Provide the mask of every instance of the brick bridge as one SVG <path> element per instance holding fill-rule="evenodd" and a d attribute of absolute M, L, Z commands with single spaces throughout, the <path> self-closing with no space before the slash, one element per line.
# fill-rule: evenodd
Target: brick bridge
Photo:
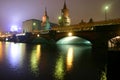
<path fill-rule="evenodd" d="M 64 29 L 62 30 L 60 29 L 48 31 L 50 32 L 47 34 L 41 34 L 41 38 L 42 37 L 46 39 L 55 39 L 53 40 L 57 41 L 65 37 L 67 37 L 69 32 L 70 32 L 74 35 L 72 36 L 77 36 L 85 39 L 91 42 L 94 47 L 98 47 L 100 48 L 104 47 L 108 47 L 108 41 L 113 38 L 117 36 L 120 36 L 120 24 L 110 24 L 108 25 L 94 26 L 82 28 L 78 28 L 80 29 L 76 28 L 71 29 L 67 28 L 66 30 Z"/>

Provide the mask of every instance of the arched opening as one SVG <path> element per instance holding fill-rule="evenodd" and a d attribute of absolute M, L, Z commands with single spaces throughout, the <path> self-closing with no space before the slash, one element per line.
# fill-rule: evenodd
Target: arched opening
<path fill-rule="evenodd" d="M 44 44 L 48 43 L 48 42 L 45 38 L 41 37 L 36 37 L 32 42 L 32 43 L 39 44 Z"/>
<path fill-rule="evenodd" d="M 113 38 L 108 41 L 108 47 L 110 48 L 119 49 L 120 47 L 120 36 L 117 36 Z"/>
<path fill-rule="evenodd" d="M 68 44 L 69 46 L 69 44 L 82 45 L 91 45 L 93 44 L 89 41 L 80 37 L 74 36 L 67 36 L 69 37 L 65 37 L 57 41 L 57 44 Z"/>

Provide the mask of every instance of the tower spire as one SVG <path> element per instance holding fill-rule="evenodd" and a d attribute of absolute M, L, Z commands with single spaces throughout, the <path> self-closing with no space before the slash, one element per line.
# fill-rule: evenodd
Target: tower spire
<path fill-rule="evenodd" d="M 44 15 L 47 16 L 48 16 L 47 13 L 47 8 L 45 6 L 45 11 Z"/>
<path fill-rule="evenodd" d="M 66 2 L 66 0 L 64 0 L 64 5 L 63 9 L 67 9 Z"/>
<path fill-rule="evenodd" d="M 61 13 L 61 18 L 59 18 L 59 22 L 60 26 L 69 26 L 70 24 L 69 12 L 69 8 L 68 10 L 66 3 L 66 0 L 64 0 L 64 2 L 63 9 L 61 11 L 62 15 Z"/>

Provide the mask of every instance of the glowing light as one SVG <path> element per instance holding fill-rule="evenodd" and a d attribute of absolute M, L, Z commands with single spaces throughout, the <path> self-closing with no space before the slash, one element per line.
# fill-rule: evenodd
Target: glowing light
<path fill-rule="evenodd" d="M 34 21 L 33 26 L 36 26 L 36 23 Z"/>
<path fill-rule="evenodd" d="M 105 6 L 105 10 L 108 10 L 110 8 L 107 6 Z"/>
<path fill-rule="evenodd" d="M 70 32 L 69 31 L 68 36 L 71 36 L 74 35 Z"/>
<path fill-rule="evenodd" d="M 120 36 L 115 37 L 118 39 L 120 39 Z"/>
<path fill-rule="evenodd" d="M 11 26 L 10 31 L 15 32 L 13 31 L 18 31 L 18 27 L 16 25 L 12 25 L 14 26 Z"/>
<path fill-rule="evenodd" d="M 59 16 L 58 19 L 61 20 L 62 18 L 63 17 Z"/>
<path fill-rule="evenodd" d="M 43 23 L 46 22 L 47 19 L 45 15 L 44 17 L 43 15 L 42 20 Z"/>
<path fill-rule="evenodd" d="M 8 41 L 8 38 L 6 38 L 6 41 Z"/>
<path fill-rule="evenodd" d="M 24 33 L 19 33 L 21 34 L 16 34 L 16 36 L 24 36 L 26 34 Z"/>
<path fill-rule="evenodd" d="M 37 33 L 37 37 L 40 37 L 39 33 L 38 35 Z"/>
<path fill-rule="evenodd" d="M 59 56 L 61 57 L 57 60 L 55 68 L 55 73 L 54 74 L 56 79 L 59 80 L 63 80 L 64 74 L 65 74 L 64 69 L 64 63 L 63 56 Z"/>
<path fill-rule="evenodd" d="M 5 51 L 9 51 L 10 54 L 7 54 L 8 58 L 10 62 L 11 67 L 14 69 L 16 69 L 16 68 L 21 66 L 23 61 L 23 56 L 22 52 L 23 54 L 25 50 L 23 50 L 24 46 L 24 45 L 17 44 L 11 43 L 12 44 L 8 44 L 8 48 L 6 48 L 7 50 Z M 9 45 L 10 45 L 10 46 L 9 47 Z"/>
<path fill-rule="evenodd" d="M 91 42 L 85 39 L 75 36 L 71 36 L 69 37 L 65 37 L 57 41 L 57 44 L 82 44 L 91 45 Z"/>
<path fill-rule="evenodd" d="M 72 68 L 73 64 L 73 51 L 74 53 L 73 48 L 69 48 L 68 50 L 67 57 L 67 62 L 66 60 L 67 64 L 67 71 L 68 71 Z"/>

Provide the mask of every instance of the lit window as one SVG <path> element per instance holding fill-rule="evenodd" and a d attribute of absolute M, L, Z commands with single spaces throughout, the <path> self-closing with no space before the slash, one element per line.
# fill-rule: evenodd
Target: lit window
<path fill-rule="evenodd" d="M 34 21 L 33 26 L 36 26 L 36 23 Z"/>

